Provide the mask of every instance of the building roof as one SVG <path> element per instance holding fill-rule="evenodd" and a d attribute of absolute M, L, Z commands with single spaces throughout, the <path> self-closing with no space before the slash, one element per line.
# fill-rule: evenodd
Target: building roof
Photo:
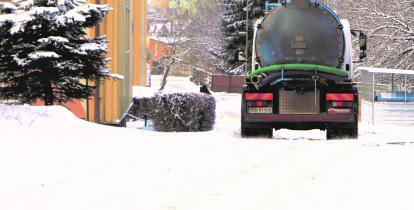
<path fill-rule="evenodd" d="M 371 73 L 379 73 L 392 74 L 409 75 L 414 75 L 414 70 L 410 70 L 396 69 L 378 68 L 368 67 L 360 67 L 356 68 L 359 70 L 363 70 L 367 71 Z"/>

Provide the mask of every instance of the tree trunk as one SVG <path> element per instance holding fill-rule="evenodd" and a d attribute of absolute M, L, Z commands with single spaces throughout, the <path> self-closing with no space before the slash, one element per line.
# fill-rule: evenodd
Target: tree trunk
<path fill-rule="evenodd" d="M 164 90 L 165 87 L 167 82 L 167 78 L 169 74 L 171 67 L 174 63 L 175 61 L 176 60 L 172 58 L 172 61 L 167 65 L 165 70 L 163 76 L 160 89 L 159 89 L 160 91 Z"/>
<path fill-rule="evenodd" d="M 50 81 L 46 81 L 44 82 L 45 86 L 45 93 L 44 100 L 45 106 L 52 106 L 54 104 L 54 100 L 55 98 L 53 93 L 53 89 L 52 85 Z"/>

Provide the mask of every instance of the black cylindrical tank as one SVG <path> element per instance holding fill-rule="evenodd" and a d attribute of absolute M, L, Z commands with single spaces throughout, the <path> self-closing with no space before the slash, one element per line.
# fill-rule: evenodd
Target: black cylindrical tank
<path fill-rule="evenodd" d="M 328 8 L 324 5 L 308 0 L 291 0 L 286 4 L 274 9 L 267 15 L 259 25 L 256 40 L 256 54 L 261 67 L 279 64 L 315 64 L 336 67 L 342 66 L 345 47 L 344 38 L 344 33 L 339 18 Z"/>

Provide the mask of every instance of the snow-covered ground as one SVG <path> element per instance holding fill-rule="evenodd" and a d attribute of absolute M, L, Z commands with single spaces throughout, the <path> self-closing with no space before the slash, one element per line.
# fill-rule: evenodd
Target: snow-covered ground
<path fill-rule="evenodd" d="M 244 209 L 258 210 L 269 209 L 286 210 L 307 209 L 324 210 L 339 209 L 348 210 L 373 209 L 378 210 L 387 209 L 410 210 L 414 208 L 412 197 L 414 190 L 414 136 L 410 122 L 398 121 L 379 123 L 374 126 L 362 122 L 360 139 L 348 141 L 327 141 L 323 131 L 292 131 L 284 130 L 275 132 L 274 140 L 240 138 L 239 118 L 240 94 L 213 93 L 217 100 L 217 122 L 214 131 L 199 133 L 161 133 L 140 129 L 107 127 L 79 120 L 63 107 L 0 106 L 0 210 L 93 210 L 143 210 Z M 171 78 L 166 89 L 199 90 L 196 86 L 182 82 L 188 79 Z M 408 114 L 401 114 L 403 109 L 391 107 L 401 118 Z"/>

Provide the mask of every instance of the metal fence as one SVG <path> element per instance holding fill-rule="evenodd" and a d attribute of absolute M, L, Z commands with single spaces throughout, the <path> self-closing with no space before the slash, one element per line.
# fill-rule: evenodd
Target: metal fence
<path fill-rule="evenodd" d="M 402 121 L 411 121 L 411 117 L 407 118 L 412 112 L 414 115 L 414 71 L 410 70 L 388 69 L 379 68 L 359 67 L 359 71 L 361 71 L 361 81 L 359 88 L 361 98 L 362 112 L 362 120 L 372 124 Z"/>

